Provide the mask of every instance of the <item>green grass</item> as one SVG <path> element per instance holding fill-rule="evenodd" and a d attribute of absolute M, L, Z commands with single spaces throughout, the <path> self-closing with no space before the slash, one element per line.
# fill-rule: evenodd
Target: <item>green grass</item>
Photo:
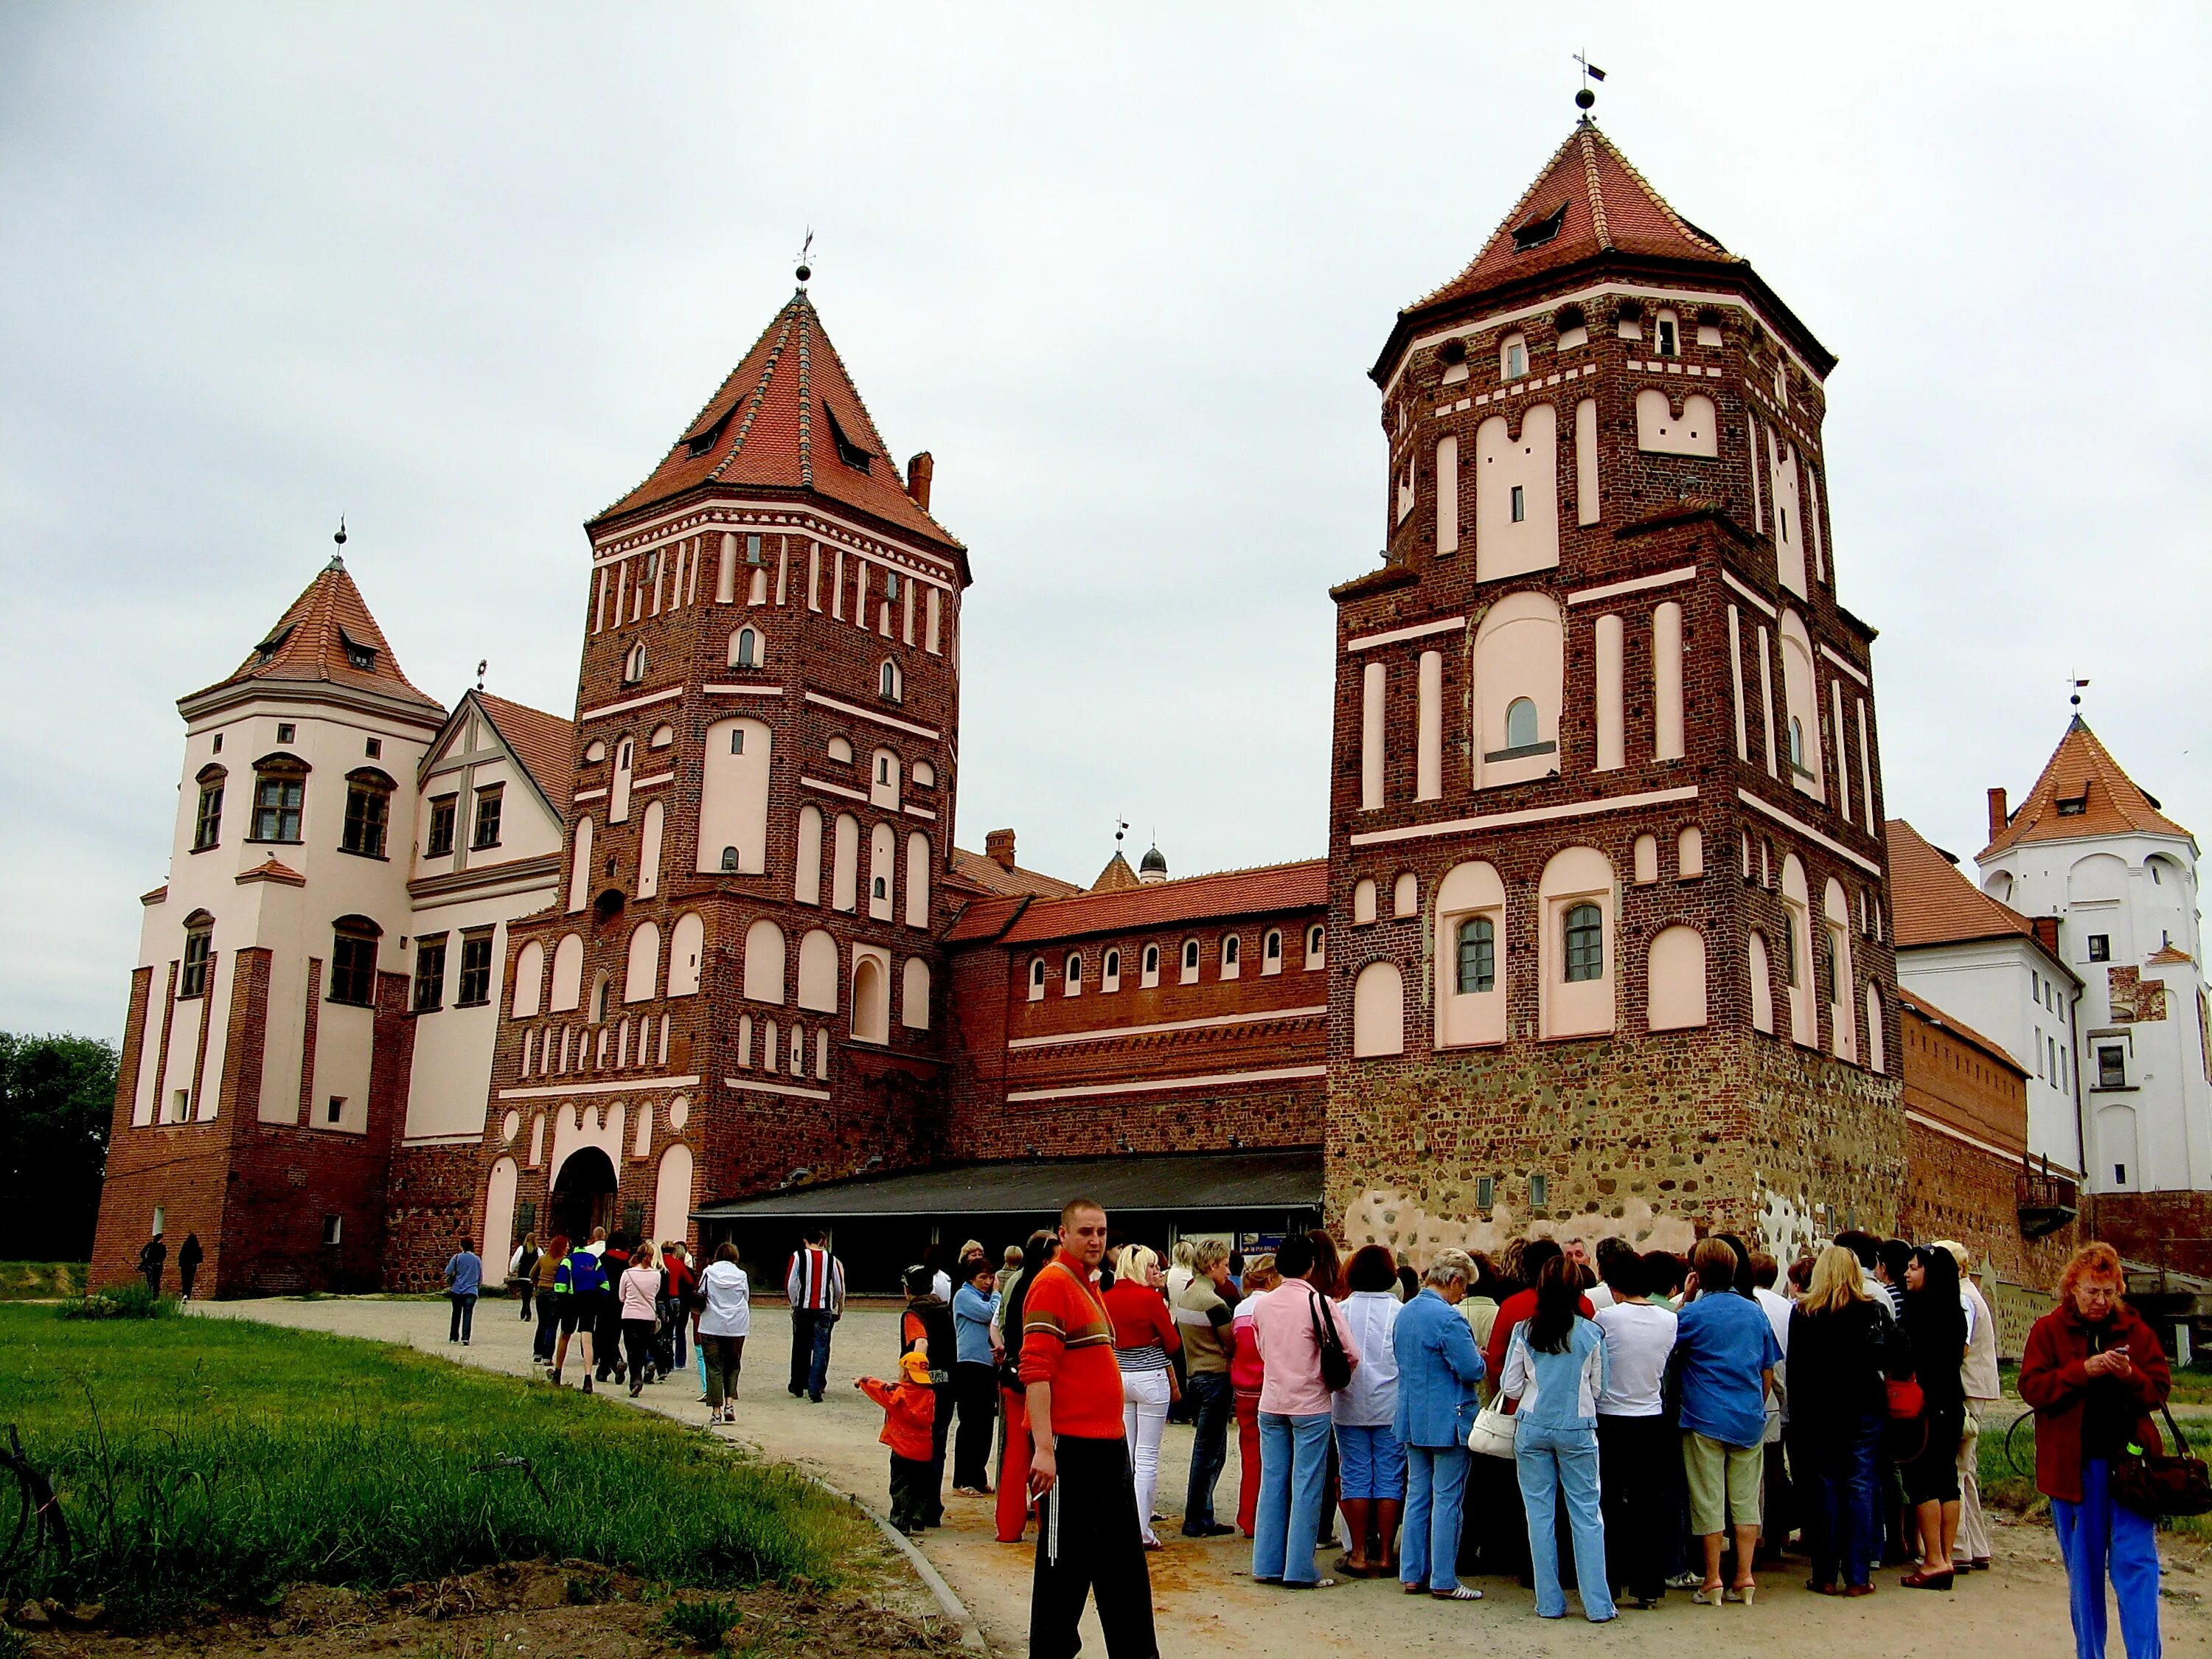
<path fill-rule="evenodd" d="M 88 1262 L 0 1261 L 0 1301 L 52 1299 L 81 1295 L 88 1279 Z"/>
<path fill-rule="evenodd" d="M 52 1309 L 0 1306 L 0 1424 L 19 1424 L 28 1456 L 56 1485 L 76 1547 L 66 1574 L 49 1557 L 0 1577 L 0 1596 L 31 1594 L 102 1602 L 126 1629 L 167 1624 L 210 1602 L 247 1607 L 270 1601 L 295 1581 L 377 1588 L 437 1577 L 507 1559 L 580 1558 L 686 1587 L 733 1588 L 801 1577 L 825 1584 L 865 1534 L 848 1509 L 788 1472 L 739 1462 L 696 1432 L 615 1403 L 474 1372 L 395 1346 L 222 1319 L 61 1321 Z"/>

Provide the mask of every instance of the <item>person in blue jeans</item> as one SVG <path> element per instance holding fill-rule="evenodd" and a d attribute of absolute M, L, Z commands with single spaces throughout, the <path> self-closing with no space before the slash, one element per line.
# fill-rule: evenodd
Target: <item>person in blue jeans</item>
<path fill-rule="evenodd" d="M 1797 1362 L 1790 1388 L 1796 1480 L 1812 1500 L 1806 1515 L 1806 1540 L 1813 1572 L 1807 1587 L 1820 1595 L 1862 1596 L 1873 1593 L 1869 1575 L 1881 1544 L 1876 1479 L 1877 1455 L 1888 1422 L 1886 1379 L 1911 1374 L 1911 1354 L 1895 1328 L 1884 1297 L 1879 1304 L 1867 1295 L 1858 1260 L 1850 1249 L 1831 1243 L 1816 1261 L 1808 1290 L 1790 1315 L 1790 1353 Z"/>
<path fill-rule="evenodd" d="M 483 1270 L 482 1260 L 474 1253 L 472 1241 L 464 1238 L 458 1251 L 444 1265 L 444 1280 L 452 1307 L 448 1341 L 470 1346 L 474 1308 L 480 1294 Z"/>
<path fill-rule="evenodd" d="M 1399 1382 L 1392 1432 L 1404 1447 L 1407 1480 L 1399 1572 L 1404 1592 L 1458 1601 L 1480 1600 L 1482 1591 L 1460 1583 L 1456 1574 L 1463 1503 L 1471 1455 L 1466 1443 L 1479 1410 L 1478 1386 L 1486 1370 L 1468 1322 L 1457 1310 L 1475 1275 L 1472 1259 L 1455 1249 L 1438 1251 L 1428 1267 L 1422 1290 L 1402 1307 L 1391 1332 Z"/>
<path fill-rule="evenodd" d="M 2111 1244 L 2097 1242 L 2077 1249 L 2061 1278 L 2059 1305 L 2037 1321 L 2025 1343 L 2018 1382 L 2021 1396 L 2036 1413 L 2036 1487 L 2051 1499 L 2053 1524 L 2068 1576 L 2071 1618 L 2077 1659 L 2103 1659 L 2107 1637 L 2106 1578 L 2118 1604 L 2121 1633 L 2128 1659 L 2157 1659 L 2162 1650 L 2160 1623 L 2160 1571 L 2152 1518 L 2117 1502 L 2112 1486 L 2112 1461 L 2135 1449 L 2154 1454 L 2165 1449 L 2149 1413 L 2166 1409 L 2171 1385 L 2170 1365 L 2155 1332 L 2125 1300 L 2126 1286 L 2120 1258 Z"/>
<path fill-rule="evenodd" d="M 1591 1280 L 1587 1268 L 1562 1256 L 1546 1262 L 1537 1279 L 1535 1310 L 1511 1337 L 1498 1386 L 1516 1421 L 1515 1460 L 1527 1521 L 1539 1616 L 1564 1618 L 1568 1606 L 1559 1575 L 1555 1513 L 1563 1493 L 1569 1518 L 1579 1592 L 1589 1622 L 1606 1622 L 1618 1616 L 1608 1587 L 1600 1498 L 1597 1404 L 1606 1388 L 1606 1358 L 1602 1335 L 1595 1322 L 1580 1315 L 1577 1306 Z"/>
<path fill-rule="evenodd" d="M 1314 1558 L 1322 1522 L 1328 1453 L 1332 1439 L 1331 1392 L 1322 1375 L 1320 1358 L 1323 1321 L 1334 1328 L 1354 1367 L 1358 1364 L 1357 1339 L 1309 1277 L 1315 1273 L 1316 1252 L 1310 1238 L 1293 1232 L 1276 1252 L 1282 1282 L 1260 1299 L 1252 1317 L 1252 1330 L 1266 1369 L 1258 1415 L 1261 1444 L 1261 1481 L 1254 1531 L 1253 1580 L 1293 1589 L 1326 1588 L 1337 1581 L 1321 1577 Z"/>

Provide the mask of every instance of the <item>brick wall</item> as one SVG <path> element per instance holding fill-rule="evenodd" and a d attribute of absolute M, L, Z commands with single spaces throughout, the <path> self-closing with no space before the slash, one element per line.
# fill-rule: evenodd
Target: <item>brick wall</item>
<path fill-rule="evenodd" d="M 2198 1190 L 2104 1194 L 2087 1201 L 2093 1237 L 2113 1245 L 2128 1261 L 2212 1278 L 2212 1194 Z"/>
<path fill-rule="evenodd" d="M 1920 1243 L 1950 1238 L 1966 1244 L 1977 1262 L 1989 1261 L 2008 1282 L 2047 1289 L 2055 1285 L 2067 1259 L 2084 1238 L 2078 1221 L 2037 1240 L 2024 1237 L 2018 1224 L 2018 1164 L 1919 1122 L 1909 1122 L 1905 1133 L 1908 1176 L 1899 1235 Z"/>

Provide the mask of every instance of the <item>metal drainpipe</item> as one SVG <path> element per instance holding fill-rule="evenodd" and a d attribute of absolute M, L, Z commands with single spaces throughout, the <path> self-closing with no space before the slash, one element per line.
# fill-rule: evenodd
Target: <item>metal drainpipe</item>
<path fill-rule="evenodd" d="M 2073 1074 L 2074 1098 L 2077 1146 L 2076 1167 L 2084 1183 L 2087 1183 L 2092 1176 L 2086 1159 L 2086 1134 L 2083 1125 L 2084 1102 L 2079 1048 L 2079 1002 L 2086 988 L 2078 979 L 2069 1003 L 2069 1053 Z"/>

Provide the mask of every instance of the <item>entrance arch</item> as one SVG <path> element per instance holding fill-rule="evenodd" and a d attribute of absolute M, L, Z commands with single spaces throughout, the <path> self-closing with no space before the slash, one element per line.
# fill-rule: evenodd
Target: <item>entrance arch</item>
<path fill-rule="evenodd" d="M 596 1146 L 580 1146 L 565 1159 L 556 1173 L 551 1187 L 550 1206 L 553 1230 L 580 1243 L 587 1240 L 593 1227 L 614 1225 L 617 1181 L 614 1164 L 605 1152 Z"/>

